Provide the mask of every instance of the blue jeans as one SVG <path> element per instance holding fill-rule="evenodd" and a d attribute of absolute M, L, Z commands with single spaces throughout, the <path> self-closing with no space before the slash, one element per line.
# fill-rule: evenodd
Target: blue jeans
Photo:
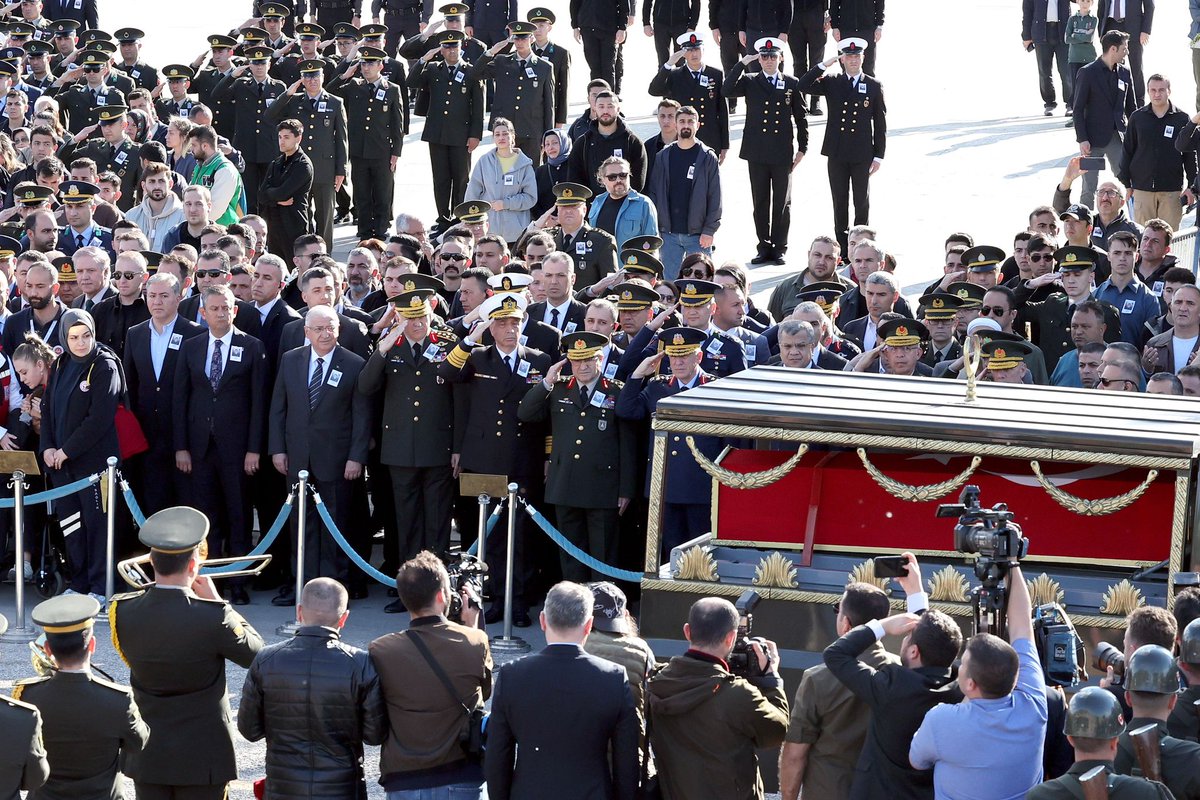
<path fill-rule="evenodd" d="M 480 800 L 483 796 L 483 785 L 468 783 L 418 789 L 390 791 L 386 794 L 387 800 Z"/>
<path fill-rule="evenodd" d="M 699 243 L 700 235 L 695 235 L 660 232 L 663 243 L 660 253 L 664 269 L 664 278 L 669 281 L 673 281 L 678 278 L 682 260 L 691 253 L 702 252 L 711 256 L 711 248 L 701 247 Z"/>

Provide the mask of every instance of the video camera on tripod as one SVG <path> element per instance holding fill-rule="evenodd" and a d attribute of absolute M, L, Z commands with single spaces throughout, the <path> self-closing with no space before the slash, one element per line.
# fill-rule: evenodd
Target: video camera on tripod
<path fill-rule="evenodd" d="M 941 504 L 936 513 L 937 518 L 959 518 L 954 530 L 954 550 L 969 555 L 978 554 L 972 568 L 982 584 L 972 592 L 975 632 L 985 631 L 1006 638 L 1007 630 L 1007 592 L 1001 582 L 1007 577 L 1010 565 L 1025 557 L 1028 552 L 1028 539 L 1023 536 L 1020 526 L 1013 521 L 1014 516 L 1005 503 L 998 503 L 990 509 L 982 508 L 979 486 L 969 485 L 964 488 L 958 504 Z"/>

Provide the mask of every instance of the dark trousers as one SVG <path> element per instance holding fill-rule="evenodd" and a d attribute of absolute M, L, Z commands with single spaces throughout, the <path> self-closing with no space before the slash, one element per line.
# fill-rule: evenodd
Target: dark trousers
<path fill-rule="evenodd" d="M 711 530 L 711 504 L 692 504 L 664 503 L 663 529 L 659 562 L 664 563 L 669 560 L 671 549 Z"/>
<path fill-rule="evenodd" d="M 135 782 L 136 797 L 141 800 L 227 800 L 227 784 L 173 786 Z"/>
<path fill-rule="evenodd" d="M 346 585 L 350 575 L 350 563 L 349 558 L 327 530 L 316 510 L 313 498 L 309 497 L 306 501 L 304 572 L 302 583 L 317 577 L 331 577 Z M 351 503 L 351 482 L 341 479 L 330 481 L 310 480 L 309 485 L 316 490 L 339 529 L 349 542 L 351 534 L 349 523 L 349 511 Z M 293 548 L 298 537 L 298 514 L 293 513 L 289 523 Z M 298 479 L 293 474 L 288 480 L 294 482 Z M 292 571 L 295 566 L 293 555 Z"/>
<path fill-rule="evenodd" d="M 797 12 L 793 14 L 788 43 L 793 60 L 792 71 L 793 75 L 800 75 L 817 63 L 823 61 L 827 34 L 824 29 L 824 11 L 818 8 L 812 10 Z M 813 109 L 818 101 L 818 97 L 813 95 L 809 107 Z"/>
<path fill-rule="evenodd" d="M 876 75 L 877 44 L 875 41 L 875 30 L 871 28 L 872 29 L 849 31 L 843 29 L 839 31 L 843 40 L 854 37 L 863 39 L 868 43 L 868 47 L 864 55 L 862 68 L 865 73 L 872 76 Z M 804 74 L 800 72 L 796 74 Z"/>
<path fill-rule="evenodd" d="M 605 79 L 614 89 L 617 85 L 615 61 L 616 55 L 615 32 L 589 28 L 582 30 L 582 34 L 584 55 L 590 71 L 590 79 Z"/>
<path fill-rule="evenodd" d="M 470 154 L 466 146 L 453 146 L 429 143 L 429 157 L 432 171 L 435 206 L 439 220 L 449 220 L 452 215 L 452 208 L 463 201 L 469 178 Z"/>
<path fill-rule="evenodd" d="M 107 562 L 107 519 L 101 504 L 100 484 L 98 483 L 55 501 L 55 509 L 63 534 L 71 571 L 70 588 L 77 592 L 104 595 L 106 590 Z M 81 477 L 58 471 L 51 471 L 51 482 L 53 486 L 65 485 Z"/>
<path fill-rule="evenodd" d="M 356 210 L 359 239 L 378 238 L 386 239 L 387 232 L 392 222 L 392 202 L 394 187 L 394 176 L 390 164 L 390 157 L 366 159 L 353 159 L 352 166 L 354 205 Z"/>
<path fill-rule="evenodd" d="M 449 550 L 455 484 L 451 469 L 448 465 L 422 468 L 389 466 L 398 537 L 397 567 L 424 549 L 439 555 Z M 460 531 L 464 547 L 476 539 L 476 528 Z"/>
<path fill-rule="evenodd" d="M 847 251 L 847 231 L 850 226 L 849 217 L 849 203 L 851 188 L 854 196 L 854 225 L 869 224 L 869 172 L 872 162 L 846 162 L 828 158 L 828 172 L 834 211 L 834 229 L 843 253 Z"/>
<path fill-rule="evenodd" d="M 267 534 L 278 516 L 289 487 L 296 481 L 286 478 L 275 469 L 273 465 L 263 464 L 258 472 L 248 480 L 253 496 L 253 507 L 257 514 L 260 540 Z M 267 588 L 286 583 L 287 576 L 295 570 L 292 562 L 294 558 L 291 538 L 281 534 L 267 551 L 274 557 L 262 575 Z"/>
<path fill-rule="evenodd" d="M 521 137 L 515 137 L 515 145 L 523 153 L 531 158 L 535 169 L 541 165 L 542 153 L 541 148 L 542 134 L 537 135 L 539 136 Z"/>
<path fill-rule="evenodd" d="M 351 23 L 353 16 L 353 10 L 348 2 L 345 7 L 330 8 L 318 7 L 316 10 L 316 22 L 327 32 L 331 34 L 335 25 L 339 23 Z"/>
<path fill-rule="evenodd" d="M 312 217 L 314 232 L 325 240 L 327 251 L 332 252 L 334 246 L 333 227 L 335 199 L 333 181 L 314 181 L 312 189 L 312 199 L 314 212 Z"/>
<path fill-rule="evenodd" d="M 734 65 L 743 56 L 743 50 L 736 29 L 728 30 L 723 28 L 719 30 L 721 35 L 720 50 L 720 56 L 723 72 L 727 75 Z M 731 113 L 736 109 L 737 98 L 731 97 L 727 99 Z"/>
<path fill-rule="evenodd" d="M 618 557 L 617 553 L 619 516 L 616 508 L 584 508 L 556 505 L 558 529 L 567 539 L 593 557 L 611 566 L 617 566 Z M 563 579 L 580 583 L 609 580 L 607 576 L 593 570 L 581 563 L 565 551 L 559 550 Z"/>
<path fill-rule="evenodd" d="M 654 27 L 654 43 L 658 60 L 658 66 L 663 65 L 678 48 L 676 40 L 679 36 L 687 32 L 687 26 L 683 24 L 671 26 L 655 22 Z"/>
<path fill-rule="evenodd" d="M 420 19 L 418 14 L 408 12 L 396 13 L 385 10 L 384 17 L 384 23 L 387 27 L 387 32 L 385 36 L 385 46 L 386 52 L 389 57 L 395 58 L 399 47 L 402 42 L 418 35 Z M 409 61 L 410 66 L 413 61 Z"/>
<path fill-rule="evenodd" d="M 204 457 L 192 457 L 192 472 L 194 491 L 198 508 L 208 516 L 213 529 L 217 533 L 210 542 L 210 556 L 243 556 L 250 550 L 249 521 L 250 503 L 248 495 L 248 477 L 245 473 L 243 457 L 227 460 L 221 458 L 215 443 L 210 443 Z M 244 578 L 230 578 L 230 587 L 244 583 Z M 224 545 L 218 549 L 217 543 Z"/>
<path fill-rule="evenodd" d="M 1068 73 L 1071 77 L 1071 96 L 1068 100 L 1068 107 L 1073 109 L 1073 91 L 1077 74 L 1082 67 L 1085 66 L 1085 62 L 1068 62 Z"/>
<path fill-rule="evenodd" d="M 174 450 L 167 441 L 166 447 L 155 447 L 125 465 L 124 470 L 132 473 L 132 485 L 142 510 L 147 517 L 163 509 L 184 503 L 190 496 L 191 476 L 185 475 L 176 468 Z"/>
<path fill-rule="evenodd" d="M 1136 106 L 1140 108 L 1144 105 L 1145 83 L 1143 72 L 1143 47 L 1140 40 L 1140 32 L 1131 31 L 1128 24 L 1128 19 L 1117 21 L 1110 18 L 1107 26 L 1100 26 L 1103 28 L 1120 30 L 1130 34 L 1128 45 L 1129 49 L 1127 62 L 1131 72 Z"/>
<path fill-rule="evenodd" d="M 270 168 L 271 162 L 252 162 L 247 158 L 245 165 L 245 169 L 242 175 L 243 184 L 246 195 L 247 213 L 258 214 L 258 192 L 262 180 Z"/>
<path fill-rule="evenodd" d="M 759 252 L 783 252 L 787 249 L 790 224 L 790 163 L 768 164 L 748 161 L 754 220 Z"/>
<path fill-rule="evenodd" d="M 1073 75 L 1068 66 L 1068 58 L 1069 46 L 1064 42 L 1061 23 L 1046 22 L 1048 42 L 1034 44 L 1037 62 L 1040 94 L 1046 108 L 1054 108 L 1056 104 L 1056 96 L 1052 73 L 1053 63 L 1057 59 L 1057 69 L 1062 87 L 1062 94 L 1064 102 L 1068 108 L 1072 93 Z"/>

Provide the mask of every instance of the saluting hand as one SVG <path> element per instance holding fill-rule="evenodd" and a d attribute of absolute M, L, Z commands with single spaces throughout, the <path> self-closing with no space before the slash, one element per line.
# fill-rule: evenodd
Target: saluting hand
<path fill-rule="evenodd" d="M 440 54 L 440 46 L 431 49 L 424 54 L 421 58 L 422 63 L 429 63 L 435 57 Z"/>
<path fill-rule="evenodd" d="M 286 93 L 293 96 L 302 84 L 302 80 L 297 80 L 289 87 Z"/>
<path fill-rule="evenodd" d="M 638 378 L 645 378 L 656 373 L 658 370 L 659 365 L 666 354 L 664 350 L 643 360 L 631 377 Z"/>
<path fill-rule="evenodd" d="M 679 304 L 675 303 L 665 309 L 657 315 L 648 323 L 648 327 L 654 331 L 660 330 L 677 308 Z"/>
<path fill-rule="evenodd" d="M 380 341 L 377 348 L 381 355 L 386 355 L 403 334 L 407 324 L 407 319 L 401 318 Z"/>
<path fill-rule="evenodd" d="M 544 379 L 544 384 L 548 391 L 553 385 L 559 378 L 563 369 L 568 361 L 564 358 L 551 366 L 547 372 Z"/>

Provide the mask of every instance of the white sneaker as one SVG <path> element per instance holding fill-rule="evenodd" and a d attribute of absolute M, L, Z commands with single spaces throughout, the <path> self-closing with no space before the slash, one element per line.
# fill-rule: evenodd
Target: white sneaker
<path fill-rule="evenodd" d="M 100 605 L 103 610 L 106 604 L 106 599 L 104 596 L 97 593 L 88 593 L 88 596 L 96 600 Z"/>
<path fill-rule="evenodd" d="M 29 583 L 33 578 L 33 572 L 31 563 L 26 560 L 23 564 L 24 581 Z M 15 583 L 16 577 L 16 571 L 15 566 L 8 571 L 5 582 L 10 583 Z"/>
<path fill-rule="evenodd" d="M 67 588 L 63 593 L 63 595 L 74 595 L 81 594 L 71 588 Z"/>

